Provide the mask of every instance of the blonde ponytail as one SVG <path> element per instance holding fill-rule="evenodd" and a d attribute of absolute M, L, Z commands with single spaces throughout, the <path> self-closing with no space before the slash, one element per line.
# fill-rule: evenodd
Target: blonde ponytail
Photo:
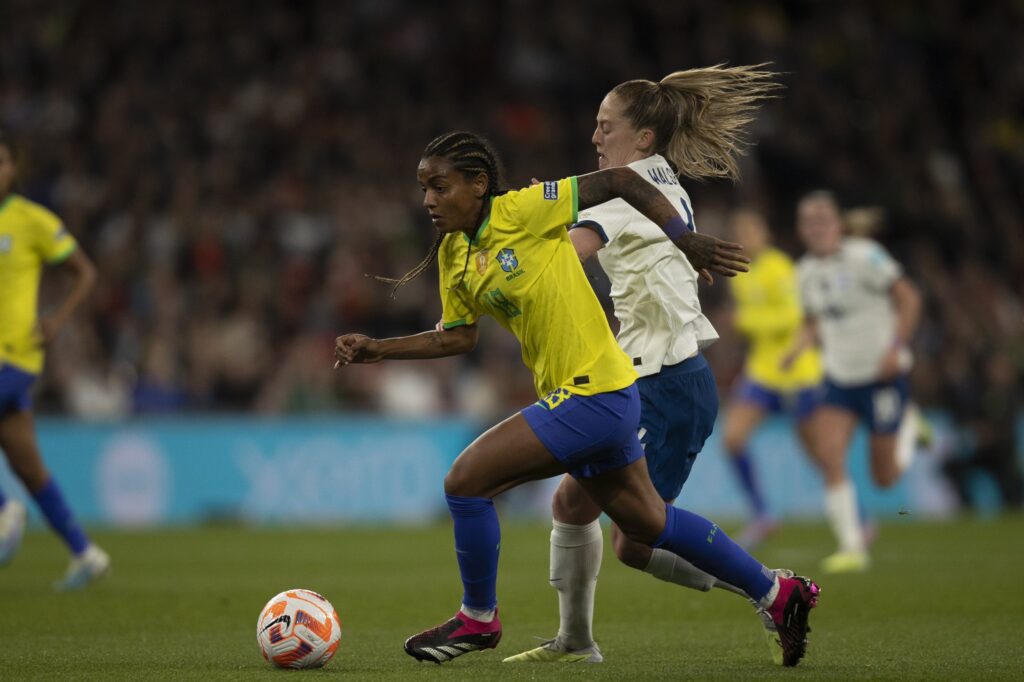
<path fill-rule="evenodd" d="M 675 167 L 679 175 L 694 179 L 726 177 L 737 180 L 739 172 L 736 157 L 749 146 L 744 131 L 764 99 L 772 98 L 781 86 L 773 80 L 776 73 L 762 69 L 766 64 L 730 67 L 720 65 L 674 72 L 657 83 L 645 80 L 626 81 L 611 91 L 623 101 L 625 114 L 635 129 L 649 128 L 654 132 L 657 151 L 665 156 Z"/>

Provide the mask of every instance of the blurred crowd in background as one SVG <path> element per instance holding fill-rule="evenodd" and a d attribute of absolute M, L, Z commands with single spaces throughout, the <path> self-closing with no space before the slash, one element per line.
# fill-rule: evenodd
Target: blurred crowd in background
<path fill-rule="evenodd" d="M 257 411 L 265 414 L 378 410 L 401 415 L 502 415 L 535 399 L 515 341 L 492 323 L 472 357 L 332 370 L 333 337 L 344 331 L 390 336 L 432 328 L 440 313 L 435 269 L 400 290 L 396 300 L 363 273 L 399 275 L 420 260 L 434 237 L 414 175 L 420 152 L 431 138 L 450 129 L 472 129 L 490 137 L 504 157 L 509 187 L 596 169 L 590 138 L 597 105 L 615 83 L 703 65 L 772 62 L 786 88 L 756 121 L 741 183 L 689 183 L 698 229 L 726 237 L 729 212 L 741 205 L 767 214 L 780 247 L 799 257 L 793 219 L 796 200 L 806 191 L 829 187 L 848 207 L 877 206 L 884 216 L 875 234 L 905 266 L 926 297 L 926 313 L 915 343 L 914 393 L 921 404 L 949 409 L 979 442 L 1011 438 L 1024 358 L 1024 10 L 1020 3 L 924 2 L 896 3 L 582 1 L 575 2 L 366 0 L 299 3 L 223 0 L 212 3 L 6 0 L 0 8 L 0 123 L 19 144 L 20 192 L 56 210 L 100 268 L 99 288 L 51 352 L 38 403 L 42 410 L 96 418 L 183 411 Z M 705 287 L 704 305 L 723 338 L 709 353 L 724 395 L 741 368 L 742 346 L 730 326 L 727 286 Z M 46 278 L 46 301 L 62 290 L 59 276 Z"/>

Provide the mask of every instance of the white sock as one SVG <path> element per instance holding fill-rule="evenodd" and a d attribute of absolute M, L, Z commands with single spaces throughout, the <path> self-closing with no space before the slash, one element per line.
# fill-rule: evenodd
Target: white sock
<path fill-rule="evenodd" d="M 496 614 L 496 609 L 476 609 L 463 604 L 460 609 L 462 613 L 477 621 L 487 623 L 492 622 Z"/>
<path fill-rule="evenodd" d="M 908 404 L 906 408 L 897 433 L 895 448 L 895 459 L 898 470 L 902 473 L 907 470 L 912 462 L 917 446 L 919 412 L 914 404 Z"/>
<path fill-rule="evenodd" d="M 859 516 L 855 488 L 850 480 L 846 479 L 841 484 L 825 489 L 825 509 L 831 528 L 838 541 L 840 551 L 847 552 L 859 552 L 864 551 L 864 538 Z"/>
<path fill-rule="evenodd" d="M 724 589 L 746 597 L 746 593 L 731 584 L 718 580 L 713 576 L 703 571 L 684 559 L 666 550 L 660 549 L 653 549 L 651 558 L 644 571 L 661 580 L 676 584 L 696 590 L 706 592 L 714 588 Z"/>
<path fill-rule="evenodd" d="M 603 534 L 598 520 L 584 526 L 562 523 L 553 519 L 553 528 L 550 538 L 550 583 L 558 592 L 560 620 L 558 639 L 571 650 L 582 649 L 593 643 L 592 625 L 594 608 L 594 596 L 603 553 Z"/>
<path fill-rule="evenodd" d="M 780 583 L 778 575 L 776 574 L 771 588 L 756 604 L 765 609 L 769 609 L 776 599 L 780 589 Z"/>

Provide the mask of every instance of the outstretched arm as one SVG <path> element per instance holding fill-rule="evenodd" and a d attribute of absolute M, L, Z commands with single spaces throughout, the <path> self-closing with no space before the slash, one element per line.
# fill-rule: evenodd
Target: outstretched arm
<path fill-rule="evenodd" d="M 627 167 L 615 167 L 577 177 L 579 210 L 583 210 L 616 198 L 621 198 L 661 228 L 672 241 L 687 257 L 693 267 L 707 280 L 711 281 L 711 271 L 729 277 L 748 270 L 749 259 L 740 254 L 740 245 L 690 231 L 671 203 L 654 187 L 633 170 Z"/>
<path fill-rule="evenodd" d="M 361 334 L 345 334 L 336 338 L 335 368 L 354 363 L 366 364 L 378 362 L 385 359 L 428 359 L 452 356 L 470 352 L 475 348 L 478 337 L 477 325 L 464 325 L 443 331 L 431 331 L 409 336 L 384 339 L 373 339 Z"/>

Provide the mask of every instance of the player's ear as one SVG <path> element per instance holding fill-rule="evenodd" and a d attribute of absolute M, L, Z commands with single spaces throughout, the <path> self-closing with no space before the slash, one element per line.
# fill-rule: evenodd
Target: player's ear
<path fill-rule="evenodd" d="M 638 150 L 645 153 L 649 153 L 653 152 L 653 148 L 655 141 L 654 131 L 648 128 L 642 128 L 638 133 L 636 145 Z"/>
<path fill-rule="evenodd" d="M 484 198 L 487 193 L 489 185 L 489 179 L 486 173 L 481 172 L 476 174 L 476 175 L 472 181 L 474 196 L 479 199 Z"/>

